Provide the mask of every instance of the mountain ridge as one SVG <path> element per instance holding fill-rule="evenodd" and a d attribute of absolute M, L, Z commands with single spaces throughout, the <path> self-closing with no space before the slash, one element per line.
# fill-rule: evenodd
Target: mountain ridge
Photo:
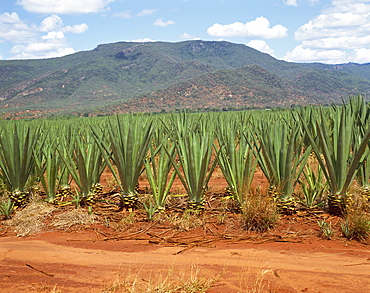
<path fill-rule="evenodd" d="M 292 63 L 280 60 L 244 45 L 226 42 L 206 41 L 197 40 L 174 43 L 158 42 L 141 43 L 133 42 L 122 42 L 98 45 L 95 49 L 57 58 L 36 60 L 0 60 L 0 109 L 7 114 L 26 111 L 39 114 L 64 113 L 97 115 L 115 112 L 168 111 L 183 109 L 237 108 L 254 107 L 288 107 L 292 105 L 325 104 L 340 102 L 343 96 L 362 94 L 366 95 L 370 89 L 370 64 L 357 64 L 353 63 L 333 65 L 314 63 Z"/>

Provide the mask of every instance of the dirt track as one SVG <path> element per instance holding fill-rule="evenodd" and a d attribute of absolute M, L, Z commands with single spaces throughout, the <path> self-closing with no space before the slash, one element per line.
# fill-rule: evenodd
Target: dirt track
<path fill-rule="evenodd" d="M 224 276 L 207 292 L 246 292 L 248 288 L 266 288 L 261 292 L 370 292 L 370 252 L 368 248 L 355 242 L 345 243 L 313 239 L 300 243 L 280 243 L 252 244 L 225 242 L 221 241 L 210 247 L 197 247 L 179 254 L 180 247 L 164 247 L 160 245 L 150 244 L 146 240 L 102 241 L 91 241 L 94 237 L 93 232 L 80 233 L 46 233 L 30 238 L 0 237 L 0 292 L 41 292 L 56 285 L 64 292 L 100 292 L 105 286 L 110 285 L 116 280 L 123 281 L 129 277 L 150 282 L 152 278 L 165 277 L 172 273 L 182 273 L 199 270 L 199 276 L 213 277 L 224 271 Z M 259 279 L 264 282 L 254 285 Z"/>

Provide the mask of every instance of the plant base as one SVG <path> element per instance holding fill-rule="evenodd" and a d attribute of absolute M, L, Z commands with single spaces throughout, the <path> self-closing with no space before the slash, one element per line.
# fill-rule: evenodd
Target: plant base
<path fill-rule="evenodd" d="M 137 205 L 138 201 L 138 196 L 136 193 L 132 193 L 126 194 L 122 193 L 121 196 L 121 208 L 126 208 L 124 209 L 130 210 L 134 209 Z"/>
<path fill-rule="evenodd" d="M 203 212 L 205 208 L 205 204 L 204 201 L 200 201 L 202 202 L 188 202 L 187 209 L 199 212 Z"/>
<path fill-rule="evenodd" d="M 338 194 L 330 194 L 328 197 L 328 212 L 332 215 L 338 216 L 342 216 L 344 211 L 345 211 L 345 204 L 343 196 Z"/>

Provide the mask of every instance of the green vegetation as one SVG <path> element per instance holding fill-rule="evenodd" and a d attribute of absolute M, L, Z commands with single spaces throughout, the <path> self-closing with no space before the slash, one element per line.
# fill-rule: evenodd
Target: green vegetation
<path fill-rule="evenodd" d="M 152 204 L 152 209 L 150 209 L 151 202 L 146 210 L 151 211 L 155 208 L 157 209 L 164 210 L 169 193 L 175 178 L 176 174 L 172 168 L 172 162 L 171 158 L 175 157 L 175 144 L 170 142 L 169 137 L 163 137 L 158 133 L 158 140 L 156 144 L 153 142 L 149 147 L 150 151 L 148 156 L 144 160 L 146 175 L 152 191 L 155 204 L 155 207 Z"/>
<path fill-rule="evenodd" d="M 294 214 L 301 210 L 313 211 L 319 209 L 343 217 L 342 231 L 347 238 L 360 240 L 368 238 L 369 216 L 369 172 L 364 171 L 357 177 L 357 171 L 368 164 L 370 139 L 370 107 L 361 96 L 349 99 L 347 104 L 330 107 L 311 107 L 287 110 L 226 112 L 218 113 L 188 113 L 152 115 L 132 114 L 110 117 L 38 120 L 0 121 L 0 177 L 3 183 L 0 210 L 5 217 L 10 217 L 15 206 L 21 209 L 29 205 L 31 195 L 38 194 L 44 200 L 56 205 L 82 207 L 87 208 L 90 215 L 94 215 L 93 208 L 103 201 L 116 206 L 118 211 L 132 212 L 139 208 L 148 221 L 167 216 L 167 206 L 177 199 L 183 201 L 183 214 L 187 217 L 200 217 L 209 202 L 205 201 L 212 175 L 222 177 L 229 192 L 219 196 L 220 211 L 239 212 L 243 227 L 247 230 L 265 231 L 275 226 L 281 214 Z M 271 187 L 263 190 L 258 186 L 252 187 L 252 180 L 257 170 L 264 175 Z M 172 185 L 176 179 L 181 184 L 185 194 L 175 193 Z M 331 228 L 320 222 L 323 237 L 330 238 L 328 232 Z M 143 195 L 138 192 L 138 181 L 147 183 Z M 107 176 L 114 179 L 114 185 L 107 186 Z M 102 200 L 103 189 L 111 189 Z M 104 180 L 100 177 L 105 171 Z"/>
<path fill-rule="evenodd" d="M 0 60 L 0 105 L 4 117 L 20 115 L 29 118 L 49 116 L 56 114 L 91 115 L 100 115 L 117 112 L 170 111 L 187 108 L 194 109 L 216 108 L 275 107 L 290 107 L 293 103 L 297 105 L 339 103 L 342 97 L 347 95 L 368 94 L 370 86 L 370 67 L 366 65 L 351 64 L 338 66 L 318 64 L 297 64 L 281 61 L 243 45 L 224 42 L 211 42 L 198 40 L 175 43 L 154 42 L 148 43 L 132 43 L 128 42 L 100 45 L 95 49 L 58 58 L 39 60 Z"/>
<path fill-rule="evenodd" d="M 352 99 L 350 103 L 341 107 L 334 107 L 327 117 L 321 109 L 320 118 L 316 121 L 312 121 L 308 124 L 303 120 L 303 126 L 308 137 L 313 150 L 328 182 L 330 191 L 329 204 L 334 213 L 341 213 L 342 205 L 346 202 L 348 189 L 354 179 L 359 168 L 363 163 L 369 151 L 370 128 L 364 125 L 357 110 L 363 107 L 364 101 L 361 99 Z M 314 131 L 309 127 L 316 123 L 316 127 Z M 316 139 L 314 132 L 318 134 Z"/>
<path fill-rule="evenodd" d="M 317 206 L 322 206 L 323 202 L 323 198 L 327 188 L 327 183 L 323 181 L 323 172 L 319 164 L 316 169 L 316 170 L 311 166 L 309 161 L 305 167 L 302 173 L 304 178 L 298 179 L 302 192 L 296 195 L 300 203 L 305 207 L 309 208 L 313 208 Z"/>
<path fill-rule="evenodd" d="M 0 202 L 0 214 L 4 215 L 5 219 L 10 219 L 12 214 L 14 210 L 14 205 L 15 207 L 14 201 L 9 198 L 5 201 Z"/>
<path fill-rule="evenodd" d="M 110 120 L 108 125 L 108 133 L 100 132 L 101 133 L 94 132 L 96 142 L 100 147 L 105 159 L 121 190 L 121 202 L 122 206 L 133 207 L 137 200 L 137 194 L 135 189 L 139 182 L 139 177 L 144 168 L 144 160 L 147 154 L 153 129 L 153 122 L 144 123 L 138 119 L 129 116 L 122 120 L 118 115 L 116 123 Z M 104 139 L 105 133 L 109 137 L 109 141 Z"/>
<path fill-rule="evenodd" d="M 176 147 L 178 158 L 181 168 L 178 165 L 175 160 L 175 157 L 171 157 L 171 160 L 179 178 L 181 181 L 189 197 L 188 203 L 189 209 L 202 209 L 204 205 L 203 198 L 213 171 L 216 165 L 216 159 L 212 165 L 211 160 L 213 150 L 214 134 L 213 125 L 206 120 L 201 120 L 204 122 L 191 124 L 188 117 L 184 115 L 179 115 L 177 120 L 173 121 L 174 138 L 173 136 Z"/>
<path fill-rule="evenodd" d="M 329 240 L 333 237 L 334 233 L 331 222 L 327 222 L 324 220 L 320 220 L 322 221 L 317 221 L 317 223 L 319 227 L 319 236 L 323 238 L 324 239 Z"/>
<path fill-rule="evenodd" d="M 37 147 L 38 140 L 42 140 L 43 138 L 39 129 L 31 129 L 30 127 L 23 125 L 16 124 L 12 125 L 8 125 L 2 128 L 0 135 L 0 169 L 1 167 L 0 178 L 5 184 L 7 188 L 11 193 L 10 198 L 19 205 L 25 200 L 28 195 L 26 188 L 34 170 L 35 157 L 33 152 Z"/>
<path fill-rule="evenodd" d="M 228 189 L 234 199 L 241 205 L 245 204 L 248 199 L 254 174 L 257 166 L 257 161 L 254 157 L 253 150 L 250 146 L 249 143 L 251 139 L 242 129 L 238 129 L 238 125 L 234 122 L 230 122 L 226 127 L 221 127 L 222 123 L 220 121 L 217 133 L 218 143 L 220 147 L 217 158 L 222 173 L 225 178 L 228 185 Z"/>

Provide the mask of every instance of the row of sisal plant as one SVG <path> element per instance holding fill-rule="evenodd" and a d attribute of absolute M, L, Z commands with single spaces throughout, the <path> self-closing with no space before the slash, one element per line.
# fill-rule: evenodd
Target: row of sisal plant
<path fill-rule="evenodd" d="M 150 209 L 164 209 L 172 184 L 177 176 L 186 190 L 189 208 L 202 209 L 204 205 L 204 195 L 213 172 L 218 166 L 227 182 L 229 194 L 241 205 L 247 201 L 256 167 L 262 170 L 270 184 L 269 193 L 280 202 L 282 208 L 288 211 L 295 207 L 294 196 L 297 185 L 301 185 L 300 200 L 305 206 L 312 206 L 324 199 L 333 211 L 341 209 L 348 198 L 348 190 L 356 176 L 362 186 L 367 186 L 370 175 L 369 141 L 370 137 L 369 107 L 361 97 L 354 97 L 346 104 L 329 108 L 304 108 L 292 111 L 270 111 L 194 114 L 178 114 L 155 116 L 119 116 L 96 120 L 72 120 L 80 124 L 69 123 L 59 126 L 54 122 L 31 125 L 24 123 L 4 124 L 0 134 L 0 176 L 10 192 L 10 202 L 22 203 L 28 196 L 32 179 L 37 179 L 41 184 L 46 200 L 92 206 L 102 191 L 100 180 L 103 171 L 108 167 L 120 189 L 119 196 L 122 207 L 133 207 L 138 199 L 136 188 L 141 174 L 145 173 L 150 186 L 154 204 Z M 323 198 L 326 182 L 329 192 L 328 198 Z M 76 189 L 70 190 L 71 179 Z"/>

